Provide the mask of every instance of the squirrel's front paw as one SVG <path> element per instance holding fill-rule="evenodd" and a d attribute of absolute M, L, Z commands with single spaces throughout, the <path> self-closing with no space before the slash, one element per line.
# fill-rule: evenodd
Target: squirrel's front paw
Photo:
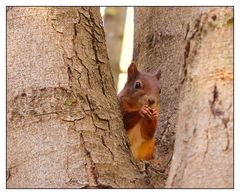
<path fill-rule="evenodd" d="M 150 108 L 148 105 L 144 105 L 139 112 L 142 118 L 144 118 L 151 119 L 151 120 L 157 117 L 158 115 L 158 111 L 155 109 Z"/>

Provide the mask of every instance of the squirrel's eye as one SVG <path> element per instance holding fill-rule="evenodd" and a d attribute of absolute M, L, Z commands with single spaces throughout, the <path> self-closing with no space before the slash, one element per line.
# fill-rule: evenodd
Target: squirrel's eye
<path fill-rule="evenodd" d="M 136 82 L 135 85 L 135 89 L 139 89 L 141 87 L 141 83 L 140 82 Z"/>
<path fill-rule="evenodd" d="M 159 95 L 161 92 L 161 88 L 159 91 Z"/>

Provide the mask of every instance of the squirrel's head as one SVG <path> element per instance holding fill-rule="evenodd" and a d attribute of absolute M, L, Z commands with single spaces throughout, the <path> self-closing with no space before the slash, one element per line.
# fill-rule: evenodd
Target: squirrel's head
<path fill-rule="evenodd" d="M 140 108 L 144 105 L 148 105 L 153 108 L 157 106 L 158 106 L 158 101 L 159 95 L 161 91 L 160 89 L 159 80 L 161 75 L 161 71 L 159 70 L 154 74 L 146 73 L 139 71 L 136 63 L 132 62 L 129 67 L 128 70 L 128 77 L 127 82 L 125 87 L 127 87 L 127 94 L 132 103 L 131 103 L 136 109 Z"/>

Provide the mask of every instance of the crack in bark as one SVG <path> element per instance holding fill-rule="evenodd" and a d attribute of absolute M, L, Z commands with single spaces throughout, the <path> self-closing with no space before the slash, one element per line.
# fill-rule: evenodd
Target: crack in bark
<path fill-rule="evenodd" d="M 56 18 L 50 18 L 50 10 L 48 10 L 47 15 L 47 20 L 50 24 L 50 25 L 54 31 L 62 35 L 63 35 L 63 31 L 58 30 L 54 24 L 54 23 L 56 20 Z"/>
<path fill-rule="evenodd" d="M 215 116 L 213 117 L 223 115 L 223 112 L 221 111 L 217 108 L 216 107 L 216 103 L 218 99 L 219 95 L 219 94 L 216 83 L 215 82 L 213 93 L 212 91 L 213 97 L 213 99 L 209 101 L 211 113 Z"/>
<path fill-rule="evenodd" d="M 85 145 L 85 141 L 83 136 L 81 132 L 80 134 L 80 141 L 85 153 L 85 158 L 86 162 L 85 167 L 88 177 L 89 188 L 90 187 L 97 187 L 98 185 L 98 173 L 94 162 L 91 156 L 91 154 L 87 149 Z"/>
<path fill-rule="evenodd" d="M 209 134 L 208 136 L 209 132 L 207 128 L 205 132 L 206 134 L 206 146 L 203 156 L 203 161 L 204 161 L 208 152 L 209 146 Z"/>
<path fill-rule="evenodd" d="M 101 140 L 104 147 L 107 148 L 108 151 L 110 152 L 112 160 L 115 161 L 114 155 L 110 148 L 106 145 L 105 141 L 103 136 L 101 136 Z"/>
<path fill-rule="evenodd" d="M 66 169 L 66 173 L 67 175 L 68 181 L 65 182 L 65 184 L 70 185 L 78 185 L 76 186 L 80 188 L 84 188 L 88 185 L 87 184 L 81 183 L 82 182 L 77 179 L 72 178 L 70 173 L 69 172 L 69 155 L 67 155 Z M 73 123 L 73 125 L 69 125 L 68 130 L 68 134 L 69 132 L 69 131 L 73 130 L 73 131 L 77 132 L 76 127 L 75 121 L 71 122 Z"/>
<path fill-rule="evenodd" d="M 78 11 L 79 17 L 82 16 L 85 18 L 88 23 L 84 23 L 90 28 L 91 32 L 86 28 L 85 28 L 83 24 L 83 26 L 86 31 L 87 32 L 91 35 L 92 39 L 92 48 L 94 53 L 95 59 L 95 61 L 98 67 L 98 71 L 101 79 L 100 79 L 102 91 L 105 96 L 106 96 L 105 90 L 104 88 L 103 77 L 100 66 L 101 66 L 102 62 L 103 64 L 104 62 L 100 60 L 98 56 L 98 52 L 97 50 L 98 46 L 96 42 L 97 41 L 99 43 L 104 43 L 101 41 L 99 41 L 95 35 L 95 33 L 101 36 L 101 34 L 96 31 L 95 28 L 96 27 L 98 27 L 99 28 L 95 22 L 93 14 L 91 11 L 91 8 L 89 8 L 88 11 L 90 18 L 90 19 L 87 17 L 82 13 Z M 89 71 L 86 66 L 83 65 L 82 60 L 79 59 L 81 63 L 87 71 L 88 77 L 88 82 L 91 87 L 90 83 L 89 76 Z M 75 49 L 76 55 L 78 58 L 77 52 Z M 75 27 L 75 32 L 77 32 L 76 29 Z"/>
<path fill-rule="evenodd" d="M 67 63 L 67 70 L 69 81 L 69 86 L 71 90 L 72 88 L 72 82 L 73 84 L 72 78 L 74 77 L 73 74 L 73 73 L 69 65 Z"/>
<path fill-rule="evenodd" d="M 97 126 L 95 123 L 94 116 L 93 118 L 94 108 L 93 110 L 91 102 L 87 94 L 86 95 L 86 99 L 88 104 L 91 111 L 91 114 L 90 114 L 93 124 L 95 128 L 96 131 L 98 127 Z"/>
<path fill-rule="evenodd" d="M 54 30 L 55 31 L 60 34 L 63 35 L 63 32 L 56 29 L 56 28 L 52 22 L 51 25 L 51 26 Z M 53 21 L 53 19 L 50 20 Z"/>
<path fill-rule="evenodd" d="M 230 147 L 230 137 L 228 128 L 226 128 L 226 132 L 227 142 L 225 149 L 222 151 L 226 151 L 224 152 L 229 151 Z"/>
<path fill-rule="evenodd" d="M 81 15 L 84 15 L 86 18 L 86 16 L 79 11 L 77 11 L 79 19 L 78 23 L 74 23 L 73 26 L 74 32 L 72 41 L 73 43 L 73 50 L 76 57 L 79 61 L 82 66 L 83 66 L 86 71 L 87 75 L 87 79 L 89 87 L 92 88 L 91 86 L 90 77 L 89 69 L 87 67 L 83 62 L 83 60 L 79 57 L 78 52 L 76 48 L 76 44 L 77 44 L 76 40 L 78 35 L 77 24 L 81 24 L 82 20 L 81 19 Z"/>
<path fill-rule="evenodd" d="M 103 80 L 103 77 L 100 66 L 101 66 L 102 63 L 105 63 L 99 59 L 98 54 L 97 48 L 98 48 L 95 38 L 95 33 L 97 33 L 95 29 L 96 24 L 94 20 L 94 17 L 91 11 L 91 9 L 89 9 L 89 10 L 90 20 L 88 18 L 88 21 L 91 29 L 92 35 L 92 48 L 94 52 L 95 58 L 96 63 L 98 67 L 98 71 L 101 78 L 100 80 L 103 94 L 107 97 L 105 91 Z M 91 21 L 93 24 L 90 23 L 90 21 L 91 20 Z"/>
<path fill-rule="evenodd" d="M 190 25 L 191 24 L 187 23 L 186 32 L 184 38 L 184 42 L 186 40 L 190 29 Z"/>
<path fill-rule="evenodd" d="M 219 99 L 219 92 L 216 84 L 215 82 L 213 93 L 212 91 L 213 97 L 213 99 L 211 100 L 209 100 L 210 108 L 210 110 L 212 114 L 214 117 L 218 117 L 221 121 L 224 127 L 225 130 L 226 128 L 226 137 L 227 141 L 226 146 L 223 150 L 225 152 L 229 150 L 230 148 L 230 137 L 228 128 L 228 124 L 230 121 L 229 115 L 224 117 L 224 112 L 217 108 L 216 107 L 217 102 Z M 230 106 L 226 109 L 228 110 L 230 109 L 232 104 L 230 104 Z"/>
<path fill-rule="evenodd" d="M 218 108 L 216 108 L 216 105 L 219 98 L 219 91 L 218 91 L 216 83 L 215 82 L 213 93 L 212 91 L 213 97 L 213 99 L 211 100 L 209 100 L 210 108 L 210 110 L 212 114 L 214 117 L 218 117 L 221 121 L 224 126 L 225 129 L 227 129 L 228 124 L 230 120 L 231 119 L 227 116 L 228 117 L 224 117 L 224 112 L 222 111 Z"/>
<path fill-rule="evenodd" d="M 77 25 L 81 23 L 81 18 L 79 13 L 81 12 L 77 11 L 78 15 L 78 20 L 77 22 L 73 22 L 73 33 L 72 42 L 73 48 L 72 48 L 76 58 L 78 59 L 80 63 L 85 69 L 87 73 L 87 78 L 89 86 L 91 89 L 90 77 L 88 68 L 84 65 L 82 60 L 80 58 L 77 51 L 76 46 L 77 42 L 76 40 L 78 35 L 77 26 Z M 67 56 L 67 52 L 65 50 L 63 45 L 61 45 L 62 50 L 63 48 L 64 54 L 62 55 L 65 65 L 66 63 L 67 68 L 67 72 L 69 80 L 69 84 L 70 88 L 72 88 L 73 78 L 75 77 L 72 70 L 74 70 L 80 75 L 82 74 L 75 68 L 71 66 L 70 65 L 67 61 L 67 60 L 71 60 L 73 66 L 73 55 L 71 58 L 65 57 Z M 57 30 L 53 23 L 51 23 L 52 28 L 58 33 L 60 33 L 61 35 L 65 34 L 61 31 Z M 81 84 L 79 78 L 81 78 L 81 75 L 74 79 L 76 79 L 78 84 L 79 84 L 79 88 L 81 88 Z M 48 15 L 48 20 L 54 21 L 54 19 L 49 19 L 49 13 Z"/>
<path fill-rule="evenodd" d="M 90 88 L 92 88 L 90 78 L 90 74 L 89 70 L 85 64 L 83 62 L 81 58 L 80 60 L 80 56 L 79 58 L 77 51 L 75 51 L 75 54 L 81 65 L 85 68 L 87 75 L 87 79 L 89 87 Z"/>
<path fill-rule="evenodd" d="M 193 136 L 195 136 L 197 131 L 196 125 L 193 130 Z"/>

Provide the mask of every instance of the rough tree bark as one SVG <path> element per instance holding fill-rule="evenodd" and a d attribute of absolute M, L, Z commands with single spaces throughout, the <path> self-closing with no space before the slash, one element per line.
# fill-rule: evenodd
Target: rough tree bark
<path fill-rule="evenodd" d="M 174 155 L 168 180 L 167 187 L 182 187 L 186 188 L 190 187 L 203 188 L 233 188 L 233 8 L 213 8 L 199 16 L 194 22 L 190 23 L 189 33 L 186 35 L 185 56 L 185 63 L 181 70 L 183 75 L 179 106 L 178 119 L 176 129 L 176 139 Z"/>
<path fill-rule="evenodd" d="M 233 16 L 231 8 L 209 8 L 191 7 L 181 8 L 166 7 L 162 8 L 135 8 L 135 34 L 134 59 L 141 64 L 143 69 L 150 71 L 156 70 L 159 67 L 162 71 L 162 77 L 160 81 L 162 89 L 160 97 L 160 107 L 159 130 L 157 134 L 157 146 L 155 154 L 155 158 L 161 161 L 161 168 L 165 172 L 165 176 L 169 175 L 166 187 L 170 188 L 195 187 L 199 188 L 204 187 L 232 187 L 233 174 L 232 143 L 232 125 L 233 115 L 232 111 L 233 85 L 233 77 L 232 28 Z M 176 142 L 174 147 L 175 133 L 176 131 Z M 172 163 L 171 162 L 173 151 L 174 153 Z M 162 179 L 160 182 L 165 183 Z M 170 164 L 171 168 L 169 173 Z"/>
<path fill-rule="evenodd" d="M 117 103 L 113 80 L 110 71 L 106 48 L 102 23 L 99 8 L 75 7 L 66 8 L 46 7 L 13 7 L 7 11 L 7 188 L 68 188 L 107 187 L 122 188 L 149 187 L 149 181 L 144 170 L 140 173 L 140 168 L 135 163 L 130 155 L 124 132 L 123 126 Z"/>

